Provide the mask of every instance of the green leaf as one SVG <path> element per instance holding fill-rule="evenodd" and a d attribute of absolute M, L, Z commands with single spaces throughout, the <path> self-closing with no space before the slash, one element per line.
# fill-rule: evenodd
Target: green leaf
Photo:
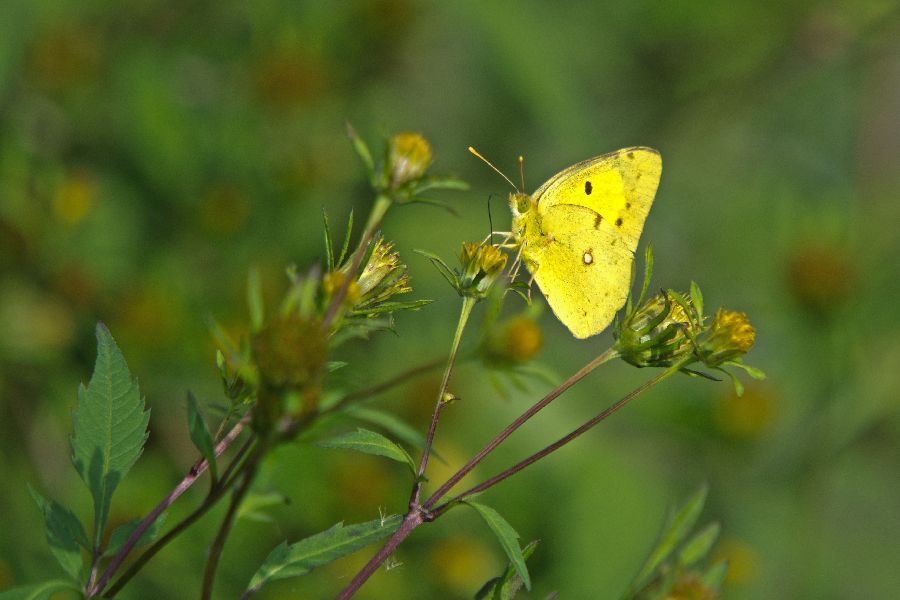
<path fill-rule="evenodd" d="M 81 581 L 83 567 L 82 548 L 91 549 L 83 525 L 74 513 L 52 500 L 47 500 L 28 485 L 29 492 L 43 515 L 47 541 L 52 553 L 64 570 L 75 581 Z"/>
<path fill-rule="evenodd" d="M 501 576 L 493 578 L 484 585 L 476 594 L 475 600 L 512 600 L 518 593 L 523 585 L 524 581 L 518 574 L 513 564 L 509 563 L 505 571 Z M 538 544 L 538 540 L 534 540 L 527 545 L 522 550 L 522 555 L 526 561 L 532 555 Z"/>
<path fill-rule="evenodd" d="M 251 332 L 256 333 L 260 331 L 264 324 L 264 302 L 260 277 L 258 268 L 251 268 L 248 273 L 247 298 L 251 324 Z"/>
<path fill-rule="evenodd" d="M 282 493 L 276 492 L 260 492 L 250 491 L 241 503 L 237 513 L 237 519 L 245 519 L 260 522 L 269 523 L 274 521 L 265 511 L 265 509 L 276 506 L 289 504 L 290 499 Z"/>
<path fill-rule="evenodd" d="M 76 593 L 81 598 L 80 588 L 72 582 L 67 580 L 53 580 L 34 584 L 29 584 L 0 592 L 0 600 L 47 600 L 54 594 L 58 592 L 69 591 Z"/>
<path fill-rule="evenodd" d="M 452 215 L 458 218 L 459 213 L 455 207 L 445 201 L 419 196 L 415 196 L 407 202 L 410 204 L 415 204 L 415 203 L 428 205 L 443 209 Z"/>
<path fill-rule="evenodd" d="M 349 215 L 348 223 L 342 248 L 341 253 L 335 265 L 339 268 L 343 263 L 348 252 L 350 244 L 354 221 L 354 213 L 351 208 Z"/>
<path fill-rule="evenodd" d="M 94 545 L 99 547 L 107 521 L 113 492 L 141 454 L 148 432 L 149 411 L 145 411 L 136 380 L 131 376 L 124 358 L 105 325 L 98 323 L 96 330 L 98 345 L 98 354 L 93 375 L 87 387 L 80 385 L 78 392 L 78 401 L 73 415 L 72 458 L 75 468 L 90 490 L 94 501 Z"/>
<path fill-rule="evenodd" d="M 503 549 L 516 571 L 523 581 L 526 589 L 531 590 L 531 581 L 525 562 L 525 558 L 518 542 L 519 535 L 505 519 L 494 509 L 482 504 L 466 501 L 464 503 L 476 510 L 498 539 Z"/>
<path fill-rule="evenodd" d="M 691 281 L 690 290 L 690 295 L 698 314 L 700 317 L 702 322 L 704 313 L 703 310 L 703 298 L 701 290 L 699 286 L 695 281 Z"/>
<path fill-rule="evenodd" d="M 351 406 L 342 411 L 352 418 L 362 420 L 380 427 L 409 445 L 422 449 L 425 445 L 425 438 L 421 432 L 393 414 L 379 410 L 360 406 Z M 439 458 L 436 452 L 432 451 L 433 455 Z"/>
<path fill-rule="evenodd" d="M 358 134 L 349 122 L 345 124 L 346 133 L 352 144 L 354 149 L 362 162 L 370 179 L 374 179 L 374 162 L 370 151 L 366 143 L 358 135 Z"/>
<path fill-rule="evenodd" d="M 349 363 L 345 361 L 330 361 L 326 363 L 326 368 L 328 373 L 332 373 L 336 371 L 349 365 Z"/>
<path fill-rule="evenodd" d="M 187 406 L 188 424 L 190 437 L 195 446 L 208 463 L 212 480 L 215 481 L 218 479 L 217 468 L 217 464 L 214 447 L 213 439 L 203 418 L 196 399 L 190 391 L 187 392 Z"/>
<path fill-rule="evenodd" d="M 103 556 L 108 557 L 112 556 L 119 552 L 133 533 L 143 520 L 143 518 L 136 518 L 114 529 L 111 535 Z M 162 513 L 139 538 L 135 547 L 146 545 L 154 541 L 161 531 L 166 520 L 167 513 Z"/>
<path fill-rule="evenodd" d="M 247 591 L 254 592 L 270 581 L 305 575 L 314 569 L 347 555 L 376 541 L 386 538 L 395 532 L 403 521 L 400 515 L 392 516 L 346 527 L 339 523 L 325 531 L 292 544 L 283 542 L 272 551 L 251 579 Z"/>
<path fill-rule="evenodd" d="M 459 289 L 458 277 L 451 267 L 439 256 L 430 252 L 418 249 L 414 249 L 414 252 L 430 260 L 440 273 L 450 284 L 455 289 Z"/>
<path fill-rule="evenodd" d="M 408 465 L 414 474 L 416 467 L 411 456 L 400 446 L 381 434 L 368 430 L 359 428 L 354 432 L 350 432 L 319 443 L 321 447 L 348 449 L 368 454 L 382 456 Z"/>
<path fill-rule="evenodd" d="M 705 572 L 701 578 L 702 583 L 712 589 L 718 591 L 725 579 L 729 565 L 727 560 L 723 559 L 712 566 Z"/>
<path fill-rule="evenodd" d="M 383 302 L 371 308 L 365 308 L 353 311 L 353 316 L 360 316 L 364 315 L 370 317 L 386 313 L 397 312 L 404 310 L 417 310 L 424 306 L 431 304 L 434 300 L 426 299 L 419 299 L 419 300 L 400 302 L 393 301 L 387 302 Z"/>
<path fill-rule="evenodd" d="M 324 234 L 325 240 L 326 262 L 326 270 L 329 272 L 333 271 L 335 267 L 334 252 L 334 248 L 327 215 L 327 212 L 324 206 L 322 208 Z"/>
<path fill-rule="evenodd" d="M 645 258 L 644 277 L 640 295 L 636 304 L 639 308 L 642 305 L 649 287 L 652 275 L 653 267 L 653 256 L 652 245 L 648 244 L 645 250 Z"/>
<path fill-rule="evenodd" d="M 718 537 L 720 530 L 720 525 L 717 523 L 712 523 L 692 537 L 680 550 L 678 556 L 678 562 L 683 566 L 690 566 L 700 561 L 706 556 Z"/>
<path fill-rule="evenodd" d="M 703 508 L 708 490 L 708 486 L 704 485 L 694 493 L 684 505 L 670 517 L 655 547 L 632 584 L 629 593 L 625 596 L 630 597 L 646 583 L 657 569 L 689 533 L 695 524 Z"/>

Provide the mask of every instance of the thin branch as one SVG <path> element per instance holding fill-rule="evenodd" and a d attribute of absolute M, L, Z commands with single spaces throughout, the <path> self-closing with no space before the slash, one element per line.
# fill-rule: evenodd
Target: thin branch
<path fill-rule="evenodd" d="M 459 318 L 444 372 L 438 392 L 435 406 L 425 441 L 417 471 L 417 475 L 410 501 L 411 510 L 417 507 L 422 484 L 427 467 L 442 408 L 446 401 L 444 397 L 448 387 L 464 330 L 477 299 L 467 295 L 463 300 Z"/>
<path fill-rule="evenodd" d="M 188 473 L 162 501 L 146 516 L 132 533 L 124 545 L 110 561 L 99 580 L 86 594 L 87 598 L 95 597 L 101 592 L 146 531 L 172 503 L 192 486 L 209 467 L 207 460 L 202 458 L 192 466 Z M 215 447 L 214 453 L 217 458 L 235 441 L 249 421 L 249 416 L 245 416 L 237 423 Z"/>
<path fill-rule="evenodd" d="M 368 398 L 378 395 L 415 377 L 437 368 L 445 363 L 445 358 L 439 358 L 422 364 L 407 370 L 383 382 L 370 387 L 352 392 L 348 394 L 332 407 L 322 412 L 335 412 L 341 410 L 347 406 Z"/>
<path fill-rule="evenodd" d="M 216 570 L 226 541 L 233 525 L 240 505 L 255 478 L 257 465 L 263 452 L 259 450 L 246 464 L 246 468 L 242 468 L 243 480 L 238 488 L 233 493 L 231 501 L 215 538 L 210 548 L 204 573 L 202 591 L 201 596 L 202 600 L 211 600 Z"/>
<path fill-rule="evenodd" d="M 527 421 L 575 384 L 601 365 L 618 356 L 615 348 L 611 348 L 594 359 L 541 399 L 506 427 L 480 451 L 435 491 L 432 495 L 422 506 L 427 510 L 433 506 L 470 472 L 491 452 Z"/>
<path fill-rule="evenodd" d="M 682 365 L 676 365 L 669 368 L 630 392 L 585 423 L 565 436 L 504 471 L 473 487 L 463 492 L 434 510 L 431 514 L 436 518 L 442 514 L 453 505 L 487 489 L 497 484 L 569 443 L 595 426 L 625 406 L 629 401 L 678 371 Z M 432 505 L 434 496 L 428 500 Z"/>

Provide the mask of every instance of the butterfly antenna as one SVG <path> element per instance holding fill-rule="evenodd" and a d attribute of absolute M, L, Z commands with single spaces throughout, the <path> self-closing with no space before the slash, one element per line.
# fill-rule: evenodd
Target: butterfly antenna
<path fill-rule="evenodd" d="M 524 157 L 521 155 L 519 155 L 518 159 L 520 170 L 520 178 L 522 187 L 520 188 L 523 190 L 525 189 L 524 172 Z"/>
<path fill-rule="evenodd" d="M 511 180 L 489 161 L 476 150 L 473 147 L 469 146 L 468 149 L 471 153 L 481 160 L 497 173 L 510 184 L 517 193 L 520 193 L 519 190 Z"/>
<path fill-rule="evenodd" d="M 489 234 L 492 238 L 494 230 L 492 222 L 491 201 L 493 194 L 490 194 L 488 198 L 487 204 L 487 208 L 489 223 Z"/>

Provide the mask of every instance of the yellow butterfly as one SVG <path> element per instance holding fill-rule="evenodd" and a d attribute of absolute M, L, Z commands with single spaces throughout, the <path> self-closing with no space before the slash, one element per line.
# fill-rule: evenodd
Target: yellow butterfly
<path fill-rule="evenodd" d="M 630 147 L 583 161 L 567 168 L 552 177 L 530 196 L 517 191 L 509 196 L 512 215 L 512 235 L 519 248 L 520 255 L 557 317 L 576 338 L 586 338 L 604 330 L 625 302 L 630 287 L 635 250 L 660 180 L 662 165 L 658 151 L 644 147 Z M 471 147 L 473 153 L 497 170 Z"/>

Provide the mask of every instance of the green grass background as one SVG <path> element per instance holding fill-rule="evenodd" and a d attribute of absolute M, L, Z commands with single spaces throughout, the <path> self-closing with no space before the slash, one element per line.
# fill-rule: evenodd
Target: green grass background
<path fill-rule="evenodd" d="M 351 208 L 364 215 L 369 201 L 361 168 L 342 132 L 347 119 L 373 144 L 399 130 L 421 131 L 435 146 L 435 170 L 470 180 L 472 191 L 443 195 L 460 217 L 422 206 L 393 208 L 382 228 L 408 262 L 416 296 L 437 299 L 427 310 L 398 316 L 398 337 L 387 334 L 343 352 L 351 363 L 339 385 L 366 386 L 440 353 L 449 343 L 459 302 L 415 247 L 452 257 L 462 242 L 486 235 L 488 195 L 494 194 L 494 226 L 506 228 L 504 183 L 464 150 L 472 144 L 509 173 L 522 153 L 529 190 L 568 164 L 627 145 L 649 145 L 661 150 L 665 171 L 642 241 L 655 245 L 657 286 L 685 289 L 692 279 L 701 284 L 708 305 L 747 311 L 759 334 L 747 360 L 770 375 L 738 401 L 727 384 L 684 378 L 671 380 L 566 449 L 483 496 L 527 539 L 543 540 L 530 563 L 537 599 L 557 589 L 567 598 L 616 597 L 636 572 L 670 506 L 706 480 L 712 489 L 704 518 L 724 524 L 717 553 L 733 560 L 725 598 L 888 598 L 900 590 L 900 358 L 898 272 L 900 205 L 900 13 L 896 2 L 611 1 L 566 3 L 384 0 L 220 2 L 5 0 L 0 7 L 0 528 L 0 588 L 58 576 L 25 483 L 74 507 L 89 524 L 90 499 L 68 459 L 68 438 L 77 384 L 90 376 L 97 319 L 111 327 L 153 412 L 147 450 L 114 498 L 112 520 L 120 523 L 145 513 L 173 486 L 196 456 L 185 429 L 185 389 L 209 404 L 221 399 L 206 316 L 235 328 L 246 321 L 245 284 L 248 268 L 260 268 L 269 302 L 283 289 L 286 264 L 313 265 L 322 257 L 321 207 L 339 224 Z M 239 521 L 225 550 L 216 592 L 234 598 L 274 544 L 323 530 L 338 521 L 357 522 L 404 509 L 408 487 L 403 466 L 298 444 L 280 449 L 266 464 L 259 487 L 291 498 L 271 511 L 271 523 Z M 460 510 L 415 534 L 395 556 L 401 566 L 374 576 L 361 598 L 469 598 L 506 560 L 474 512 Z M 464 399 L 445 413 L 436 447 L 457 465 L 548 387 L 539 381 L 498 395 L 480 365 L 461 367 L 452 389 Z M 616 363 L 598 371 L 511 440 L 476 473 L 484 478 L 566 432 L 651 374 Z M 156 557 L 122 598 L 194 597 L 218 510 Z M 545 310 L 543 364 L 565 378 L 611 342 L 609 333 L 578 342 Z M 329 597 L 345 584 L 372 549 L 308 576 L 266 587 L 260 598 Z M 379 402 L 424 430 L 438 380 L 428 377 L 383 396 Z M 202 484 L 171 510 L 170 523 L 201 498 Z"/>

